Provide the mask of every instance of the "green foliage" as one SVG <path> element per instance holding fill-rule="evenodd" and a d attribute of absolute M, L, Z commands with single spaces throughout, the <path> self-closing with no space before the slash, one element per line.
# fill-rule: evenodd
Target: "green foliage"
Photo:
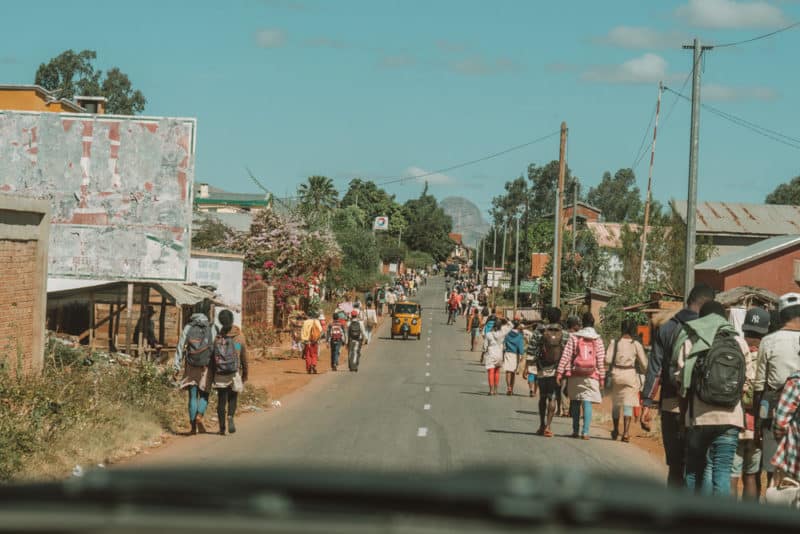
<path fill-rule="evenodd" d="M 795 205 L 800 205 L 800 176 L 796 176 L 790 182 L 778 185 L 771 193 L 767 195 L 765 202 L 768 204 Z"/>
<path fill-rule="evenodd" d="M 323 176 L 310 176 L 306 183 L 300 184 L 297 191 L 300 198 L 300 209 L 304 216 L 309 217 L 323 217 L 330 213 L 336 206 L 338 202 L 338 192 L 335 188 L 331 179 Z"/>
<path fill-rule="evenodd" d="M 72 99 L 75 95 L 90 96 L 103 96 L 108 99 L 106 113 L 132 115 L 144 111 L 146 99 L 140 90 L 134 90 L 128 75 L 116 67 L 111 68 L 103 77 L 103 72 L 94 68 L 93 62 L 96 58 L 96 52 L 92 50 L 84 50 L 78 53 L 70 49 L 63 52 L 46 63 L 41 63 L 36 72 L 34 83 L 54 92 L 58 98 Z"/>
<path fill-rule="evenodd" d="M 177 431 L 186 425 L 185 394 L 177 392 L 171 383 L 171 374 L 150 363 L 133 362 L 130 366 L 120 365 L 115 358 L 61 345 L 56 342 L 50 344 L 42 373 L 18 377 L 8 372 L 0 373 L 0 481 L 34 478 L 63 478 L 75 464 L 93 465 L 157 439 L 163 431 Z M 241 402 L 260 404 L 267 403 L 263 391 L 247 387 Z M 214 406 L 209 406 L 209 413 L 214 413 Z"/>
<path fill-rule="evenodd" d="M 392 236 L 379 233 L 377 236 L 377 242 L 379 257 L 385 262 L 398 263 L 401 261 L 405 260 L 408 254 L 408 247 L 402 242 L 398 243 L 397 239 Z"/>
<path fill-rule="evenodd" d="M 528 179 L 531 183 L 529 193 L 529 198 L 526 211 L 532 219 L 537 219 L 554 214 L 556 194 L 558 185 L 559 163 L 556 159 L 545 165 L 537 167 L 534 163 L 528 166 Z M 573 190 L 575 179 L 567 165 L 565 172 L 564 190 L 568 192 Z"/>
<path fill-rule="evenodd" d="M 633 318 L 640 325 L 647 324 L 647 316 L 642 312 L 627 312 L 622 308 L 646 301 L 649 297 L 651 288 L 647 287 L 641 290 L 637 288 L 636 284 L 623 284 L 618 289 L 618 295 L 612 298 L 607 305 L 601 311 L 600 331 L 599 332 L 606 342 L 620 337 L 620 333 L 622 321 L 627 318 Z"/>
<path fill-rule="evenodd" d="M 357 216 L 361 208 L 351 205 L 336 214 L 333 230 L 338 244 L 342 252 L 342 260 L 340 265 L 330 273 L 330 281 L 337 287 L 343 287 L 365 289 L 372 287 L 379 275 L 378 268 L 380 257 L 375 235 L 363 225 L 360 224 Z"/>
<path fill-rule="evenodd" d="M 452 230 L 452 220 L 437 203 L 436 198 L 428 194 L 427 182 L 419 198 L 407 201 L 404 206 L 404 211 L 409 224 L 407 231 L 403 234 L 403 239 L 410 249 L 428 252 L 437 262 L 445 260 L 454 247 L 454 243 L 450 240 L 448 235 Z"/>
<path fill-rule="evenodd" d="M 641 193 L 636 183 L 636 178 L 632 169 L 627 168 L 618 170 L 612 178 L 610 172 L 605 172 L 599 185 L 591 188 L 587 195 L 587 202 L 602 211 L 604 219 L 609 222 L 634 222 L 639 219 L 643 205 L 641 198 Z"/>
<path fill-rule="evenodd" d="M 192 247 L 197 249 L 208 250 L 223 248 L 229 236 L 233 233 L 232 229 L 214 217 L 205 217 L 197 226 L 192 234 Z"/>
<path fill-rule="evenodd" d="M 410 251 L 407 256 L 405 262 L 407 268 L 418 269 L 427 268 L 434 263 L 434 259 L 429 253 L 420 251 Z"/>

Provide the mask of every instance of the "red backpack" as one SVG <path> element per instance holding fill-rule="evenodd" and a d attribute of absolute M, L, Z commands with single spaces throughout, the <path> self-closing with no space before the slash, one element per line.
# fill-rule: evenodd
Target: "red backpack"
<path fill-rule="evenodd" d="M 576 336 L 576 343 L 575 356 L 573 357 L 571 375 L 579 377 L 588 377 L 594 375 L 597 369 L 594 340 Z"/>
<path fill-rule="evenodd" d="M 334 322 L 331 326 L 331 330 L 330 341 L 335 342 L 339 342 L 343 341 L 344 337 L 344 331 L 342 327 L 338 322 Z"/>

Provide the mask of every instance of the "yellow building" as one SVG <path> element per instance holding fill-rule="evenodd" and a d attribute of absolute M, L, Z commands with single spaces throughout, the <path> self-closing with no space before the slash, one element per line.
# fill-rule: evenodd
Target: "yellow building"
<path fill-rule="evenodd" d="M 106 97 L 82 96 L 75 96 L 74 101 L 64 98 L 58 98 L 52 93 L 37 85 L 14 85 L 0 85 L 0 110 L 89 113 L 104 114 L 107 101 Z"/>

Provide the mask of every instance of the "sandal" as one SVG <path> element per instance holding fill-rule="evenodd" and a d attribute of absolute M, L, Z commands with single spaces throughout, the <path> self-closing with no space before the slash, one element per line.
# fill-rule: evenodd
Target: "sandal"
<path fill-rule="evenodd" d="M 581 439 L 586 441 L 590 440 L 590 436 L 584 434 L 584 435 L 581 436 Z"/>
<path fill-rule="evenodd" d="M 544 435 L 545 429 L 542 427 L 541 427 L 534 433 L 537 435 L 542 436 Z"/>
<path fill-rule="evenodd" d="M 630 441 L 630 436 L 626 435 L 622 437 L 621 441 L 625 443 L 629 443 Z"/>
<path fill-rule="evenodd" d="M 544 430 L 542 435 L 549 438 L 554 436 L 553 432 L 550 430 Z"/>
<path fill-rule="evenodd" d="M 611 439 L 615 441 L 619 438 L 619 433 L 617 430 L 613 430 L 611 433 Z M 624 438 L 623 439 L 624 441 Z"/>
<path fill-rule="evenodd" d="M 507 392 L 507 396 L 512 396 L 513 393 L 511 389 L 508 389 Z"/>
<path fill-rule="evenodd" d="M 577 439 L 580 437 L 579 434 L 575 433 L 574 432 L 571 436 L 572 438 Z"/>

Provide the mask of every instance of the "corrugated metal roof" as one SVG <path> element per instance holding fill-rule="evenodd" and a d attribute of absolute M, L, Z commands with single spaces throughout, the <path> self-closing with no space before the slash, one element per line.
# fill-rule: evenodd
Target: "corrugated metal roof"
<path fill-rule="evenodd" d="M 104 293 L 98 296 L 98 301 L 103 301 L 103 297 L 112 301 L 125 291 L 126 282 L 114 281 L 79 280 L 48 278 L 48 298 L 54 298 L 85 293 L 80 290 L 92 289 L 92 293 Z M 207 299 L 217 304 L 221 304 L 215 297 L 214 292 L 195 285 L 176 282 L 134 282 L 138 286 L 145 284 L 157 290 L 178 305 L 195 305 Z"/>
<path fill-rule="evenodd" d="M 202 200 L 211 201 L 210 200 L 223 202 L 228 201 L 244 201 L 261 202 L 266 203 L 267 199 L 267 195 L 264 193 L 238 193 L 230 192 L 214 186 L 208 185 L 208 197 Z M 198 200 L 202 197 L 199 195 L 201 183 L 195 182 L 194 187 L 194 191 L 195 199 Z"/>
<path fill-rule="evenodd" d="M 157 285 L 174 300 L 177 305 L 195 305 L 207 299 L 216 302 L 213 292 L 198 286 L 186 284 L 178 283 L 162 282 Z"/>
<path fill-rule="evenodd" d="M 785 205 L 732 203 L 718 202 L 703 202 L 698 204 L 696 212 L 697 232 L 703 234 L 741 234 L 771 236 L 776 235 L 800 234 L 800 206 Z M 672 204 L 679 215 L 685 220 L 686 209 L 687 205 L 686 201 L 673 200 Z"/>
<path fill-rule="evenodd" d="M 724 272 L 731 269 L 751 262 L 760 258 L 780 251 L 795 245 L 800 244 L 800 235 L 785 235 L 783 236 L 778 236 L 763 240 L 732 253 L 710 259 L 696 266 L 696 270 L 708 270 L 718 272 Z"/>
<path fill-rule="evenodd" d="M 618 249 L 622 247 L 621 235 L 623 226 L 629 226 L 631 231 L 636 232 L 640 231 L 640 225 L 629 223 L 586 222 L 586 226 L 592 233 L 599 246 L 602 248 Z M 648 226 L 648 236 L 652 230 L 653 226 Z"/>

